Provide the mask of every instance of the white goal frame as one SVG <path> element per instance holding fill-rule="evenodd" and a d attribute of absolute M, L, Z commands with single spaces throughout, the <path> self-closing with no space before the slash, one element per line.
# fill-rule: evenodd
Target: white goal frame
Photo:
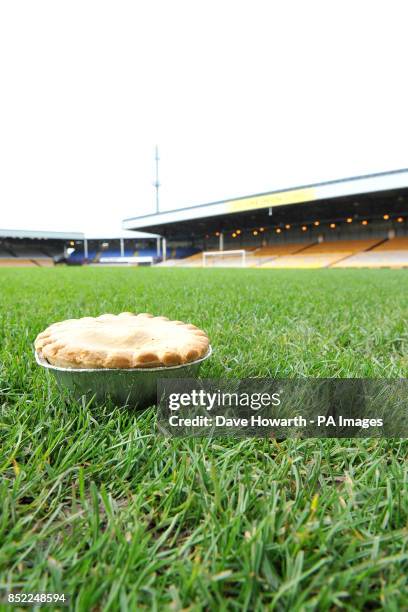
<path fill-rule="evenodd" d="M 241 255 L 241 267 L 246 267 L 246 251 L 243 249 L 236 250 L 229 250 L 207 251 L 203 251 L 202 256 L 202 263 L 203 267 L 206 267 L 207 258 L 212 257 L 226 255 Z"/>

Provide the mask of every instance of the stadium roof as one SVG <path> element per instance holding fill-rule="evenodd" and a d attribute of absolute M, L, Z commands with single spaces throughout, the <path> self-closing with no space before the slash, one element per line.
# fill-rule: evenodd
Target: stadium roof
<path fill-rule="evenodd" d="M 0 229 L 0 238 L 17 238 L 40 239 L 74 240 L 84 240 L 84 234 L 80 232 L 68 231 L 64 232 L 50 231 L 39 231 L 19 229 Z"/>
<path fill-rule="evenodd" d="M 229 215 L 269 208 L 275 208 L 287 205 L 307 203 L 362 194 L 368 194 L 408 188 L 408 168 L 392 171 L 335 180 L 269 192 L 193 206 L 159 213 L 123 219 L 122 226 L 127 229 L 151 229 L 155 231 L 161 231 L 160 226 L 168 226 L 173 224 L 224 215 Z"/>
<path fill-rule="evenodd" d="M 115 232 L 107 232 L 85 233 L 84 235 L 86 239 L 91 240 L 100 240 L 107 239 L 105 240 L 124 239 L 153 239 L 159 237 L 159 235 L 155 234 L 137 231 L 131 231 L 123 229 Z"/>
<path fill-rule="evenodd" d="M 131 231 L 120 229 L 115 232 L 102 232 L 94 233 L 72 232 L 43 231 L 16 229 L 0 229 L 0 238 L 54 239 L 55 240 L 100 240 L 129 239 L 153 239 L 159 237 L 158 235 L 144 232 Z"/>

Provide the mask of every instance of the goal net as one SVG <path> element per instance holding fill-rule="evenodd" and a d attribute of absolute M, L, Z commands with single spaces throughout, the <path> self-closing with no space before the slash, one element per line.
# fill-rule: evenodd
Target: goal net
<path fill-rule="evenodd" d="M 246 267 L 246 250 L 227 250 L 225 251 L 209 251 L 203 252 L 202 257 L 202 262 L 204 267 Z"/>

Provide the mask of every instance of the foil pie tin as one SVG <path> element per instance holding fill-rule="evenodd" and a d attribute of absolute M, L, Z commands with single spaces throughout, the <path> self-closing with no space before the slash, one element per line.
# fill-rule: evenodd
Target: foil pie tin
<path fill-rule="evenodd" d="M 156 403 L 157 393 L 156 389 L 158 380 L 168 378 L 196 378 L 202 363 L 212 355 L 211 345 L 206 355 L 198 360 L 182 365 L 165 367 L 124 369 L 76 369 L 53 366 L 35 352 L 35 357 L 37 364 L 46 369 L 48 373 L 54 376 L 58 385 L 61 389 L 66 389 L 77 399 L 85 396 L 88 402 L 93 396 L 99 404 L 109 400 L 120 406 L 126 405 L 141 408 L 149 406 Z"/>

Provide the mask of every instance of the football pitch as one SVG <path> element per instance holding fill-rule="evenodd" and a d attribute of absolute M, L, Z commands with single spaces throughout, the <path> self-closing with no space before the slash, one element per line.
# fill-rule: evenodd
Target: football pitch
<path fill-rule="evenodd" d="M 408 602 L 408 443 L 404 440 L 276 440 L 219 438 L 190 440 L 164 438 L 155 431 L 155 407 L 143 411 L 63 401 L 54 382 L 49 380 L 33 359 L 33 340 L 52 321 L 126 311 L 147 312 L 193 323 L 208 332 L 214 352 L 201 371 L 202 377 L 406 377 L 408 365 L 408 272 L 403 270 L 321 270 L 311 271 L 199 269 L 38 268 L 34 269 L 0 269 L 0 591 L 64 593 L 71 597 L 72 610 L 315 610 L 406 609 Z"/>

